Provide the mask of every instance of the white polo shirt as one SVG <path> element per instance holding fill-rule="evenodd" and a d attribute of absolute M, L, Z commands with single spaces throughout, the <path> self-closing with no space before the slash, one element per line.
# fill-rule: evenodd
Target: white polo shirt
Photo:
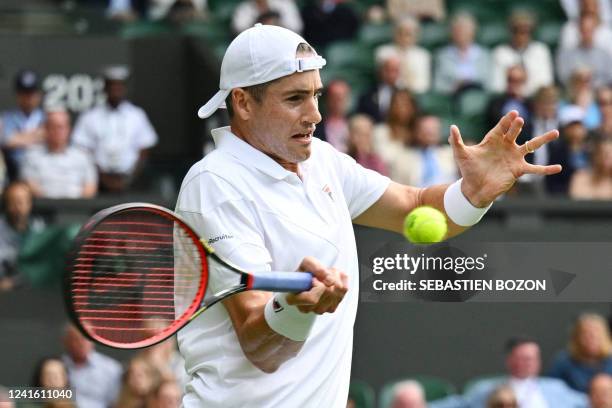
<path fill-rule="evenodd" d="M 85 148 L 91 152 L 97 166 L 105 173 L 131 174 L 138 160 L 140 151 L 152 147 L 157 143 L 158 137 L 146 114 L 143 109 L 134 105 L 127 101 L 122 101 L 116 109 L 112 109 L 108 104 L 97 106 L 81 115 L 75 125 L 72 137 L 73 144 Z"/>
<path fill-rule="evenodd" d="M 311 158 L 299 164 L 302 179 L 231 133 L 227 127 L 212 131 L 217 148 L 191 168 L 183 182 L 177 204 L 177 212 L 224 257 L 247 270 L 295 271 L 305 256 L 313 256 L 325 265 L 338 268 L 348 274 L 350 284 L 348 292 L 335 313 L 318 316 L 310 335 L 299 354 L 283 364 L 273 374 L 266 374 L 251 364 L 244 355 L 225 307 L 218 303 L 189 324 L 178 333 L 179 348 L 186 361 L 186 368 L 193 380 L 187 385 L 183 407 L 346 407 L 351 364 L 353 328 L 358 302 L 358 263 L 355 239 L 351 221 L 378 200 L 389 185 L 389 179 L 360 166 L 350 157 L 337 151 L 329 144 L 313 138 Z M 208 290 L 215 292 L 237 280 L 237 275 L 213 265 Z"/>

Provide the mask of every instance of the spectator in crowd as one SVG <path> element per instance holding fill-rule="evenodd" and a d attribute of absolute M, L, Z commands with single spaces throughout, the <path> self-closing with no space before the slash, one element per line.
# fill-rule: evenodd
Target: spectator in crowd
<path fill-rule="evenodd" d="M 350 6 L 346 5 L 344 0 L 308 0 L 302 9 L 302 16 L 304 23 L 304 38 L 314 47 L 318 49 L 323 49 L 329 44 L 335 41 L 348 40 L 354 39 L 360 25 L 360 21 L 358 16 Z"/>
<path fill-rule="evenodd" d="M 143 166 L 150 148 L 157 144 L 157 135 L 146 114 L 143 110 L 126 100 L 128 69 L 123 66 L 114 66 L 104 70 L 105 86 L 105 91 L 107 98 L 106 104 L 94 107 L 80 116 L 75 126 L 73 134 L 73 145 L 84 148 L 92 154 L 99 173 L 99 186 L 101 191 L 120 192 L 128 188 Z"/>
<path fill-rule="evenodd" d="M 592 80 L 594 87 L 598 87 L 610 83 L 612 79 L 612 75 L 609 68 L 612 64 L 612 57 L 608 50 L 603 48 L 594 41 L 595 30 L 597 26 L 597 17 L 590 14 L 581 15 L 579 22 L 580 36 L 580 42 L 576 45 L 572 47 L 560 48 L 557 55 L 557 69 L 559 78 L 562 83 L 567 86 L 570 80 L 571 75 L 579 68 L 589 68 L 593 76 Z"/>
<path fill-rule="evenodd" d="M 1 142 L 10 179 L 16 180 L 26 150 L 34 145 L 41 144 L 44 138 L 42 126 L 44 119 L 44 113 L 41 108 L 42 94 L 37 74 L 33 71 L 25 69 L 16 74 L 15 80 L 16 108 L 3 113 L 2 117 L 3 131 Z"/>
<path fill-rule="evenodd" d="M 374 130 L 374 144 L 376 151 L 388 166 L 391 177 L 395 179 L 397 171 L 396 170 L 398 157 L 413 140 L 418 114 L 417 104 L 412 95 L 407 89 L 400 89 L 393 93 L 386 122 L 376 126 Z"/>
<path fill-rule="evenodd" d="M 232 20 L 232 28 L 234 32 L 239 33 L 253 26 L 261 15 L 275 10 L 280 16 L 280 25 L 297 33 L 301 33 L 303 28 L 303 22 L 298 8 L 293 0 L 244 0 L 235 8 Z"/>
<path fill-rule="evenodd" d="M 612 375 L 601 373 L 594 376 L 591 381 L 589 387 L 589 399 L 591 404 L 591 408 L 612 408 Z"/>
<path fill-rule="evenodd" d="M 51 357 L 40 360 L 34 372 L 34 376 L 32 386 L 48 389 L 69 389 L 69 384 L 67 370 L 64 364 L 60 358 Z M 56 398 L 41 405 L 42 408 L 76 408 L 75 404 L 68 399 L 60 398 Z"/>
<path fill-rule="evenodd" d="M 390 56 L 396 56 L 401 60 L 400 73 L 400 77 L 403 84 L 411 91 L 415 93 L 423 93 L 429 91 L 431 84 L 431 54 L 425 49 L 416 45 L 420 28 L 418 21 L 412 17 L 405 17 L 395 24 L 394 39 L 394 43 L 380 46 L 376 49 L 375 54 L 376 60 L 379 64 Z"/>
<path fill-rule="evenodd" d="M 457 168 L 453 156 L 452 148 L 447 144 L 441 144 L 441 136 L 442 132 L 440 119 L 433 115 L 423 115 L 416 122 L 414 137 L 411 146 L 403 149 L 399 152 L 394 163 L 392 178 L 399 183 L 420 187 L 425 187 L 437 184 L 450 183 L 457 178 Z"/>
<path fill-rule="evenodd" d="M 457 93 L 466 88 L 475 87 L 488 89 L 490 84 L 490 58 L 487 50 L 474 42 L 477 26 L 475 19 L 469 13 L 461 13 L 454 16 L 451 22 L 451 38 L 452 44 L 442 48 L 436 55 L 434 70 L 434 89 L 439 92 L 446 93 Z"/>
<path fill-rule="evenodd" d="M 349 121 L 349 141 L 348 154 L 356 160 L 362 166 L 378 172 L 384 175 L 388 175 L 387 167 L 384 161 L 375 151 L 373 144 L 373 134 L 374 124 L 370 117 L 364 114 L 355 114 Z"/>
<path fill-rule="evenodd" d="M 65 328 L 63 341 L 65 350 L 62 359 L 68 371 L 69 382 L 75 393 L 77 406 L 91 408 L 111 408 L 117 399 L 120 387 L 122 369 L 120 364 L 113 359 L 95 351 L 93 343 L 84 337 L 75 326 L 68 324 Z"/>
<path fill-rule="evenodd" d="M 590 137 L 593 138 L 612 139 L 612 87 L 608 86 L 604 86 L 597 89 L 596 94 L 597 107 L 601 116 L 600 126 L 592 131 Z"/>
<path fill-rule="evenodd" d="M 561 101 L 560 108 L 562 110 L 568 105 L 576 105 L 581 107 L 585 113 L 583 122 L 587 129 L 595 129 L 601 124 L 601 113 L 598 105 L 596 101 L 596 96 L 595 89 L 592 82 L 592 73 L 590 69 L 586 67 L 580 67 L 573 72 L 569 83 L 567 87 L 567 98 Z"/>
<path fill-rule="evenodd" d="M 26 183 L 17 181 L 12 183 L 7 186 L 2 195 L 2 199 L 4 214 L 0 216 L 0 292 L 4 290 L 9 290 L 24 283 L 25 278 L 19 273 L 18 268 L 17 261 L 21 245 L 30 234 L 44 230 L 44 223 L 40 218 L 31 216 L 32 206 L 32 194 L 30 189 Z"/>
<path fill-rule="evenodd" d="M 610 42 L 612 39 L 612 31 L 609 26 L 605 23 L 604 16 L 600 13 L 598 0 L 580 0 L 580 8 L 576 17 L 566 22 L 562 28 L 560 35 L 559 48 L 575 48 L 579 42 L 580 20 L 586 16 L 589 16 L 595 19 L 595 24 L 593 38 L 594 44 L 598 47 L 608 51 L 612 51 L 612 46 Z M 607 5 L 602 8 L 609 11 L 611 5 Z"/>
<path fill-rule="evenodd" d="M 107 17 L 114 20 L 124 22 L 130 22 L 142 17 L 146 17 L 146 5 L 147 0 L 109 0 L 106 12 Z"/>
<path fill-rule="evenodd" d="M 317 126 L 314 135 L 332 144 L 338 151 L 345 153 L 348 151 L 348 139 L 349 135 L 348 122 L 348 113 L 350 102 L 350 87 L 344 80 L 339 79 L 331 81 L 328 85 L 325 95 L 325 112 L 321 121 Z"/>
<path fill-rule="evenodd" d="M 9 393 L 6 387 L 0 385 L 0 408 L 15 408 L 15 404 L 10 400 L 9 399 Z"/>
<path fill-rule="evenodd" d="M 419 382 L 412 380 L 406 380 L 408 381 L 403 381 L 395 385 L 393 389 L 393 399 L 390 406 L 392 408 L 426 408 L 427 404 L 425 398 L 424 390 Z"/>
<path fill-rule="evenodd" d="M 541 364 L 540 347 L 534 339 L 527 337 L 516 337 L 510 339 L 506 346 L 506 362 L 507 376 L 478 381 L 461 396 L 452 396 L 431 404 L 431 408 L 466 408 L 485 407 L 488 396 L 498 387 L 505 384 L 510 386 L 515 395 L 519 407 L 553 407 L 576 408 L 588 408 L 586 395 L 571 389 L 561 380 L 554 378 L 540 377 Z"/>
<path fill-rule="evenodd" d="M 115 408 L 145 408 L 147 401 L 153 391 L 161 381 L 161 377 L 155 368 L 145 360 L 140 358 L 133 358 L 129 363 L 122 380 L 121 390 Z"/>
<path fill-rule="evenodd" d="M 612 22 L 612 5 L 606 0 L 560 0 L 561 5 L 565 13 L 568 20 L 573 21 L 578 20 L 581 11 L 590 13 L 599 14 L 603 24 L 608 24 Z"/>
<path fill-rule="evenodd" d="M 151 19 L 156 20 L 166 19 L 174 23 L 178 23 L 205 18 L 207 2 L 206 0 L 149 0 L 149 7 L 148 14 Z"/>
<path fill-rule="evenodd" d="M 489 396 L 487 400 L 486 408 L 519 408 L 516 396 L 512 388 L 508 385 L 502 385 L 494 390 Z"/>
<path fill-rule="evenodd" d="M 398 21 L 408 16 L 413 16 L 422 21 L 441 21 L 445 19 L 446 15 L 446 11 L 445 0 L 387 0 L 387 12 L 390 18 L 396 21 Z"/>
<path fill-rule="evenodd" d="M 401 60 L 396 56 L 389 56 L 379 64 L 379 74 L 378 83 L 373 87 L 360 96 L 358 104 L 358 112 L 366 114 L 373 118 L 376 123 L 381 122 L 386 120 L 390 107 L 392 96 L 401 84 L 400 77 Z"/>
<path fill-rule="evenodd" d="M 553 69 L 551 53 L 546 44 L 533 40 L 532 36 L 535 23 L 535 19 L 531 13 L 524 11 L 514 11 L 509 20 L 509 28 L 511 35 L 510 43 L 498 45 L 492 52 L 492 60 L 493 66 L 491 90 L 498 93 L 503 92 L 507 87 L 507 74 L 509 67 L 520 65 L 526 70 L 525 96 L 531 96 L 541 87 L 553 84 Z"/>
<path fill-rule="evenodd" d="M 525 121 L 522 134 L 519 138 L 527 136 L 532 134 L 531 125 L 531 110 L 526 95 L 527 72 L 522 65 L 515 65 L 508 68 L 506 74 L 507 79 L 505 92 L 502 95 L 494 96 L 489 103 L 487 110 L 487 118 L 489 126 L 492 122 L 494 127 L 499 119 L 512 110 L 517 110 L 521 116 Z M 517 143 L 521 144 L 520 139 Z"/>
<path fill-rule="evenodd" d="M 568 195 L 569 183 L 574 172 L 589 166 L 589 159 L 586 142 L 587 131 L 583 123 L 584 117 L 584 110 L 578 106 L 570 105 L 560 110 L 559 116 L 560 138 L 550 145 L 549 152 L 549 162 L 554 163 L 560 163 L 563 167 L 563 171 L 556 175 L 545 177 L 545 183 L 548 194 L 556 194 Z"/>
<path fill-rule="evenodd" d="M 588 392 L 589 384 L 595 375 L 599 373 L 612 374 L 612 342 L 607 322 L 602 316 L 594 313 L 585 313 L 578 318 L 572 329 L 568 350 L 560 352 L 555 359 L 549 372 L 550 377 L 561 379 L 574 389 L 583 392 Z"/>
<path fill-rule="evenodd" d="M 157 387 L 151 392 L 147 406 L 147 408 L 178 408 L 181 406 L 182 392 L 177 382 L 171 379 L 167 379 L 161 381 Z"/>
<path fill-rule="evenodd" d="M 70 117 L 67 111 L 47 111 L 45 125 L 45 145 L 33 147 L 27 153 L 23 165 L 21 175 L 23 179 L 30 187 L 35 197 L 52 198 L 91 198 L 97 193 L 97 173 L 92 159 L 86 152 L 76 147 L 69 146 L 70 130 Z"/>
<path fill-rule="evenodd" d="M 612 200 L 612 139 L 604 139 L 596 142 L 593 150 L 591 164 L 590 168 L 582 169 L 575 172 L 570 181 L 569 193 L 571 198 L 575 199 L 598 200 Z"/>

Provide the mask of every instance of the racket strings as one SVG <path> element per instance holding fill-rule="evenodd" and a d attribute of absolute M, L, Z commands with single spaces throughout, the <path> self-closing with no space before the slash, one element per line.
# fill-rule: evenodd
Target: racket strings
<path fill-rule="evenodd" d="M 153 343 L 166 337 L 193 306 L 194 298 L 205 282 L 201 282 L 201 255 L 194 236 L 171 218 L 148 209 L 137 208 L 111 215 L 92 228 L 82 240 L 73 265 L 70 285 L 73 308 L 82 326 L 91 336 L 108 344 L 129 345 L 144 343 Z"/>

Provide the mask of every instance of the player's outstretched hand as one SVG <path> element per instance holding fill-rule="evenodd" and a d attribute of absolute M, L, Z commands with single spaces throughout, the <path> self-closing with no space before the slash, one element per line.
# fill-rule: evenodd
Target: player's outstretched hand
<path fill-rule="evenodd" d="M 517 111 L 511 111 L 502 118 L 494 128 L 490 130 L 478 145 L 468 146 L 464 145 L 458 126 L 452 125 L 450 131 L 449 142 L 453 149 L 454 156 L 463 179 L 462 186 L 462 192 L 475 207 L 485 207 L 502 194 L 509 190 L 520 176 L 527 174 L 551 175 L 561 171 L 561 165 L 540 166 L 531 164 L 525 161 L 526 154 L 531 153 L 547 143 L 557 138 L 559 134 L 557 130 L 552 130 L 534 138 L 522 145 L 515 143 L 525 121 L 519 115 Z"/>
<path fill-rule="evenodd" d="M 313 312 L 317 314 L 330 313 L 334 312 L 342 300 L 348 289 L 348 278 L 345 273 L 334 268 L 328 268 L 323 265 L 313 257 L 307 257 L 302 260 L 298 270 L 303 272 L 307 271 L 313 273 L 313 286 L 311 290 L 295 294 L 289 294 L 286 298 L 288 304 L 295 305 L 302 313 Z"/>

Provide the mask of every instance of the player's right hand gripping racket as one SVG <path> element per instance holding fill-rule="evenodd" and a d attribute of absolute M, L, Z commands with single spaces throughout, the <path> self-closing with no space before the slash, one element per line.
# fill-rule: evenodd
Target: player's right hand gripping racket
<path fill-rule="evenodd" d="M 248 290 L 265 290 L 283 292 L 302 292 L 312 288 L 312 274 L 305 272 L 247 272 L 221 258 L 176 214 L 162 207 L 149 204 L 132 203 L 115 206 L 97 213 L 83 227 L 77 236 L 69 259 L 65 282 L 65 294 L 68 310 L 74 322 L 90 339 L 108 346 L 125 349 L 146 347 L 165 340 L 212 305 L 234 294 Z M 210 270 L 210 261 L 219 263 L 237 274 L 237 284 L 205 297 Z"/>

